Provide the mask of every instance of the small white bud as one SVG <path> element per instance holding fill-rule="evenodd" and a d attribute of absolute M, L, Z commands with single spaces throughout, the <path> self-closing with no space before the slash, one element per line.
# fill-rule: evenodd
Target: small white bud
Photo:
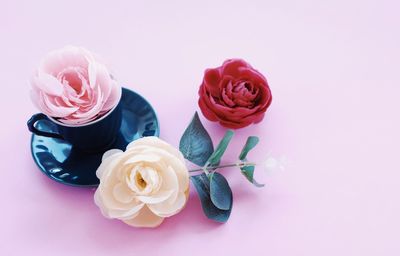
<path fill-rule="evenodd" d="M 276 157 L 272 156 L 269 152 L 269 154 L 267 154 L 267 158 L 264 162 L 264 164 L 265 170 L 267 174 L 274 174 L 279 171 L 284 171 L 286 166 L 288 162 L 286 157 L 284 156 Z"/>

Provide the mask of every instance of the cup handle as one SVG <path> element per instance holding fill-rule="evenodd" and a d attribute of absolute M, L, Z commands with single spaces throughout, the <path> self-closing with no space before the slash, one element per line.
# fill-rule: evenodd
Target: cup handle
<path fill-rule="evenodd" d="M 41 136 L 50 137 L 58 139 L 64 139 L 61 135 L 57 133 L 49 132 L 42 131 L 36 128 L 35 125 L 38 122 L 43 120 L 47 120 L 50 121 L 48 117 L 45 115 L 41 113 L 39 113 L 34 115 L 28 120 L 27 124 L 29 131 L 37 135 Z"/>

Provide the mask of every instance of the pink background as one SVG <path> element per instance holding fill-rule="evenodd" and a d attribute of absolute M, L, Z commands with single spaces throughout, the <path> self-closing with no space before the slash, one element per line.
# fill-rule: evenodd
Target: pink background
<path fill-rule="evenodd" d="M 375 0 L 303 1 L 180 1 L 111 1 L 105 4 L 98 1 L 25 1 L 1 0 L 0 5 L 0 103 L 2 118 L 0 130 L 1 177 L 0 182 L 0 255 L 91 255 L 224 255 L 400 255 L 400 170 L 399 165 L 400 23 L 398 1 Z M 158 112 L 161 124 L 161 137 L 175 146 L 197 107 L 197 91 L 205 68 L 219 66 L 225 58 L 242 57 L 267 76 L 274 96 L 273 103 L 264 122 L 239 131 L 224 161 L 234 160 L 247 135 L 254 134 L 261 137 L 262 142 L 250 155 L 253 160 L 262 161 L 268 154 L 289 159 L 284 170 L 267 174 L 261 167 L 256 172 L 258 180 L 268 183 L 265 189 L 254 188 L 234 169 L 224 171 L 234 191 L 234 208 L 229 222 L 224 225 L 215 224 L 204 217 L 196 194 L 192 191 L 189 203 L 184 211 L 168 220 L 158 229 L 147 230 L 130 228 L 122 223 L 103 218 L 93 201 L 93 190 L 63 186 L 43 176 L 31 160 L 29 145 L 30 135 L 25 126 L 26 120 L 36 111 L 28 98 L 28 79 L 44 53 L 67 44 L 82 45 L 106 58 L 119 81 L 147 98 Z M 201 118 L 215 140 L 219 139 L 224 129 Z"/>

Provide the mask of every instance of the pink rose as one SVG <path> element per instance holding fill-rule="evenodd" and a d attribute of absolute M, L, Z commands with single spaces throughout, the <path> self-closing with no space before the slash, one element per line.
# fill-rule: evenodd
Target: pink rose
<path fill-rule="evenodd" d="M 71 125 L 78 125 L 87 123 L 95 119 L 104 114 L 118 104 L 122 92 L 121 88 L 111 76 L 105 65 L 97 60 L 92 53 L 81 47 L 68 46 L 58 50 L 53 51 L 47 54 L 40 64 L 31 80 L 32 91 L 31 96 L 33 103 L 46 115 L 54 118 L 63 123 Z"/>
<path fill-rule="evenodd" d="M 256 70 L 243 60 L 239 59 L 231 59 L 224 62 L 222 66 L 206 70 L 203 80 L 199 90 L 199 106 L 204 116 L 211 121 L 218 121 L 222 126 L 235 129 L 245 127 L 253 123 L 258 123 L 263 119 L 264 115 L 272 100 L 271 92 L 266 79 L 261 73 Z"/>

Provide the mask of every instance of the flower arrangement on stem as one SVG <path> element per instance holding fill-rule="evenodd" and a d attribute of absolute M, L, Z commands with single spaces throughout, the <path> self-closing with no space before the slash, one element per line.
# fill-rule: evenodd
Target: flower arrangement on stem
<path fill-rule="evenodd" d="M 208 218 L 218 222 L 225 223 L 229 218 L 232 209 L 233 201 L 232 191 L 228 182 L 222 174 L 217 171 L 218 169 L 232 167 L 236 167 L 240 168 L 242 174 L 253 184 L 258 187 L 265 186 L 259 183 L 254 179 L 255 163 L 248 161 L 247 156 L 248 152 L 258 144 L 259 139 L 255 136 L 249 136 L 238 158 L 239 162 L 220 165 L 220 161 L 226 150 L 234 134 L 233 130 L 227 130 L 224 136 L 215 149 L 210 136 L 202 124 L 196 112 L 191 122 L 185 131 L 181 139 L 179 148 L 186 159 L 200 167 L 188 171 L 193 174 L 190 178 L 195 187 L 200 198 L 203 210 L 205 214 Z"/>

